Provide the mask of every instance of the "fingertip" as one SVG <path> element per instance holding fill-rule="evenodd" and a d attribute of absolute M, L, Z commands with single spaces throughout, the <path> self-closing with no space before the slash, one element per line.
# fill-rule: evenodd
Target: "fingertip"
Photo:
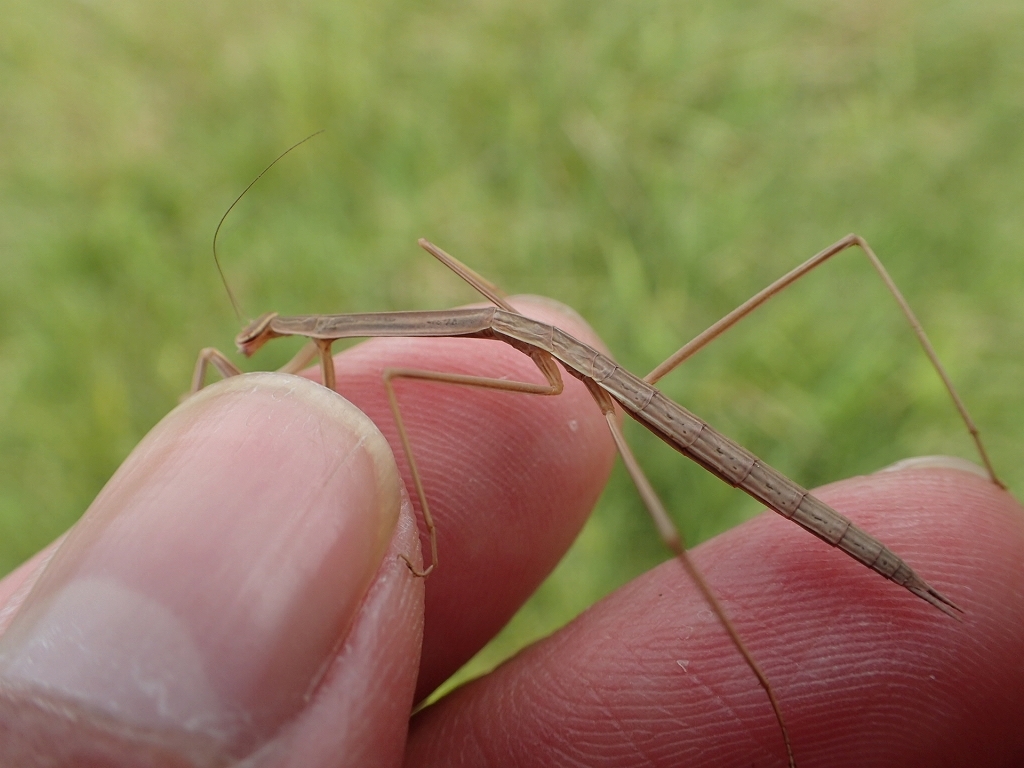
<path fill-rule="evenodd" d="M 1017 721 L 1024 706 L 1024 670 L 1018 662 L 1024 642 L 1024 516 L 1015 500 L 988 480 L 960 470 L 920 467 L 839 482 L 814 493 L 883 541 L 966 609 L 961 624 L 775 515 L 769 512 L 697 548 L 692 554 L 779 698 L 799 765 L 854 766 L 960 764 L 1010 764 L 1024 749 Z M 678 563 L 669 561 L 617 591 L 559 632 L 422 714 L 414 723 L 408 765 L 431 764 L 445 756 L 468 754 L 479 764 L 499 760 L 492 743 L 523 761 L 543 762 L 557 756 L 584 764 L 712 765 L 785 762 L 782 740 L 765 694 Z"/>

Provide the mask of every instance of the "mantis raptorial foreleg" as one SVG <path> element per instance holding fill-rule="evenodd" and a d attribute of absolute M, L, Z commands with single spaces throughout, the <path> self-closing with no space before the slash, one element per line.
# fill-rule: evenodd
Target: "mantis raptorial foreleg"
<path fill-rule="evenodd" d="M 207 373 L 212 366 L 224 379 L 241 374 L 241 370 L 216 348 L 209 347 L 201 350 L 199 354 L 195 365 L 189 394 L 195 393 L 204 386 Z"/>
<path fill-rule="evenodd" d="M 203 387 L 208 370 L 212 367 L 224 378 L 238 375 L 243 372 L 221 352 L 217 348 L 208 347 L 200 351 L 194 370 L 190 393 L 194 393 Z M 299 350 L 294 357 L 277 371 L 296 374 L 308 367 L 318 355 L 318 345 L 311 340 Z"/>

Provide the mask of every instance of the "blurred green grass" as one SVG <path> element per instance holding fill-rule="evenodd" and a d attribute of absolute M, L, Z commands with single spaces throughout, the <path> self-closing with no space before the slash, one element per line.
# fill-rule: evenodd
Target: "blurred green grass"
<path fill-rule="evenodd" d="M 1024 264 L 1024 6 L 997 0 L 881 3 L 619 2 L 254 2 L 146 4 L 9 0 L 0 37 L 0 573 L 8 571 L 71 525 L 138 439 L 178 401 L 199 347 L 229 348 L 237 327 L 209 256 L 209 238 L 228 202 L 280 150 L 320 127 L 328 133 L 278 165 L 240 205 L 221 234 L 224 263 L 245 308 L 293 313 L 447 307 L 474 298 L 414 247 L 426 235 L 508 289 L 557 297 L 587 316 L 623 364 L 640 374 L 769 281 L 851 230 L 869 239 L 915 307 L 983 431 L 996 465 L 1014 490 L 1024 486 L 1017 450 L 1022 434 Z M 847 257 L 796 287 L 663 382 L 665 391 L 808 487 L 875 469 L 909 455 L 944 452 L 973 457 L 968 439 L 902 320 L 862 258 Z M 482 662 L 485 666 L 666 557 L 622 472 L 618 470 L 594 517 L 569 557 Z M 645 466 L 692 544 L 755 514 L 757 506 L 637 430 L 630 431 Z M 258 365 L 272 368 L 288 352 L 268 350 Z"/>

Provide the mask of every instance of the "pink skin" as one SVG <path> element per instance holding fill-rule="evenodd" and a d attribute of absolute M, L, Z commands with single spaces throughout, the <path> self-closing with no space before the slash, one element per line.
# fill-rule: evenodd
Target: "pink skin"
<path fill-rule="evenodd" d="M 418 553 L 412 506 L 372 431 L 323 393 L 286 377 L 261 377 L 246 391 L 229 388 L 167 418 L 136 450 L 74 530 L 0 583 L 0 744 L 21 743 L 20 757 L 58 754 L 70 765 L 223 765 L 253 750 L 246 766 L 430 765 L 785 765 L 781 739 L 764 694 L 676 562 L 670 560 L 600 602 L 567 627 L 410 720 L 408 710 L 486 642 L 556 563 L 581 526 L 615 458 L 600 414 L 578 382 L 566 376 L 566 394 L 545 398 L 399 381 L 399 394 L 439 530 L 440 567 L 426 582 L 412 577 L 397 555 Z M 785 711 L 799 766 L 1013 765 L 1023 758 L 1024 666 L 1024 514 L 1012 497 L 969 471 L 923 467 L 847 480 L 822 490 L 820 496 L 882 539 L 967 612 L 959 624 L 769 512 L 697 548 L 694 556 L 772 681 Z M 387 365 L 538 379 L 529 362 L 503 345 L 472 340 L 380 340 L 338 355 L 339 391 L 368 414 L 397 446 L 378 372 Z M 50 600 L 82 626 L 101 609 L 67 603 L 110 577 L 125 594 L 103 608 L 119 632 L 85 634 L 71 649 L 88 661 L 65 669 L 44 654 L 63 634 L 33 646 Z M 548 304 L 524 299 L 533 314 L 594 342 L 582 321 Z M 154 676 L 169 689 L 157 721 L 144 716 Z M 24 657 L 51 688 L 46 692 L 13 675 Z M 207 713 L 217 727 L 174 725 L 172 712 Z M 151 639 L 161 653 L 116 644 L 126 636 Z M 166 658 L 196 676 L 195 690 L 177 666 L 163 679 L 158 666 Z M 52 693 L 76 686 L 82 700 Z"/>

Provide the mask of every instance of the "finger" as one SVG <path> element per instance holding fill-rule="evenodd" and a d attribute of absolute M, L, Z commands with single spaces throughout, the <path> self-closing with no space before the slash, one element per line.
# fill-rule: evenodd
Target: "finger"
<path fill-rule="evenodd" d="M 384 747 L 396 761 L 405 732 L 418 660 L 422 586 L 397 559 L 397 551 L 417 547 L 411 515 L 398 522 L 404 496 L 389 450 L 373 426 L 340 397 L 294 377 L 260 374 L 236 378 L 204 391 L 171 413 L 141 442 L 51 558 L 0 639 L 0 765 L 222 765 L 257 751 L 260 766 L 288 765 L 282 745 L 302 741 L 304 765 L 333 764 L 340 748 L 361 755 Z"/>
<path fill-rule="evenodd" d="M 929 581 L 967 611 L 961 624 L 768 512 L 696 549 L 695 558 L 771 681 L 783 707 L 799 766 L 1009 765 L 1019 763 L 1024 747 L 1019 724 L 1024 705 L 1024 573 L 1024 513 L 1011 496 L 986 480 L 961 470 L 916 469 L 852 479 L 821 490 L 819 496 L 887 543 Z M 524 652 L 492 674 L 455 692 L 413 719 L 406 766 L 548 765 L 657 766 L 786 765 L 781 738 L 764 694 L 677 563 L 669 561 L 611 595 L 560 632 Z"/>
<path fill-rule="evenodd" d="M 614 449 L 601 413 L 582 384 L 566 374 L 563 394 L 547 397 L 419 381 L 397 380 L 394 384 L 438 533 L 439 565 L 427 580 L 423 657 L 417 699 L 429 693 L 481 648 L 504 624 L 561 559 L 585 521 L 604 486 L 614 460 Z M 404 367 L 544 383 L 544 379 L 528 357 L 504 344 L 484 339 L 377 339 L 336 356 L 337 390 L 371 417 L 391 443 L 414 504 L 419 504 L 380 376 L 385 367 Z M 592 330 L 571 309 L 545 299 L 525 297 L 518 303 L 527 315 L 556 325 L 584 341 L 599 344 Z"/>

